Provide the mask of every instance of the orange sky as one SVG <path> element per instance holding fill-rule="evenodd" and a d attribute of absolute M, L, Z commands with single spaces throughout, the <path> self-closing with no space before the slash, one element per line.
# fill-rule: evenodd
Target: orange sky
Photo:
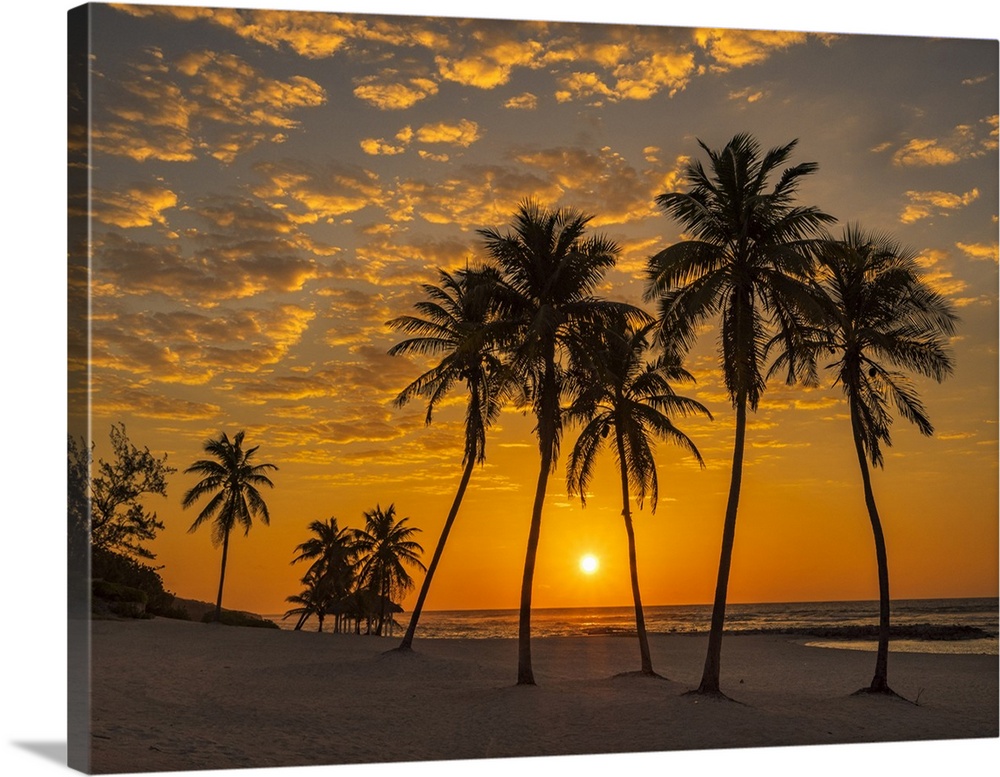
<path fill-rule="evenodd" d="M 893 597 L 997 596 L 997 43 L 806 34 L 496 23 L 244 12 L 156 12 L 140 6 L 95 11 L 93 161 L 93 431 L 101 457 L 111 423 L 125 422 L 132 442 L 162 453 L 181 471 L 199 457 L 206 438 L 243 429 L 263 460 L 279 465 L 268 500 L 273 521 L 231 544 L 224 603 L 232 608 L 281 613 L 302 571 L 288 564 L 310 521 L 336 516 L 342 525 L 361 526 L 363 511 L 391 503 L 418 528 L 429 559 L 461 473 L 461 395 L 424 427 L 422 406 L 393 409 L 391 400 L 425 365 L 385 353 L 397 339 L 383 322 L 407 312 L 437 268 L 455 269 L 480 252 L 475 229 L 503 225 L 524 196 L 595 214 L 594 229 L 621 243 L 622 256 L 600 293 L 640 303 L 644 259 L 681 236 L 652 203 L 698 150 L 696 137 L 719 147 L 735 132 L 752 131 L 766 148 L 800 138 L 794 160 L 820 163 L 800 198 L 846 221 L 889 231 L 919 252 L 928 282 L 951 298 L 963 321 L 953 342 L 956 371 L 944 385 L 918 384 L 938 433 L 928 440 L 898 420 L 885 467 L 873 480 L 887 536 Z M 730 592 L 732 602 L 876 598 L 873 546 L 845 407 L 831 386 L 808 390 L 771 384 L 750 425 Z M 660 506 L 635 513 L 641 587 L 646 604 L 707 603 L 714 589 L 734 423 L 716 366 L 715 332 L 704 332 L 687 365 L 699 382 L 683 391 L 707 405 L 716 419 L 683 422 L 708 464 L 702 471 L 676 449 L 659 447 Z M 531 420 L 510 407 L 488 439 L 488 464 L 476 471 L 426 606 L 430 609 L 516 607 L 538 458 Z M 629 604 L 630 599 L 619 487 L 612 457 L 604 458 L 585 508 L 566 496 L 563 460 L 549 482 L 535 582 L 538 607 Z M 170 478 L 167 498 L 148 501 L 167 526 L 153 546 L 166 586 L 182 597 L 214 599 L 221 560 L 206 531 L 186 533 L 196 513 L 179 507 L 194 478 L 178 472 Z M 586 552 L 601 559 L 598 573 L 584 576 L 577 564 Z"/>

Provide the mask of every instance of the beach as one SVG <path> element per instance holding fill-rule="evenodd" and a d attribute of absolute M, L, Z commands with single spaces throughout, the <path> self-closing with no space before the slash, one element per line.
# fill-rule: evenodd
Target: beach
<path fill-rule="evenodd" d="M 870 680 L 874 659 L 871 653 L 806 646 L 804 639 L 770 635 L 729 635 L 723 645 L 722 686 L 732 702 L 682 694 L 698 684 L 707 637 L 700 635 L 653 635 L 650 640 L 654 667 L 664 680 L 633 675 L 640 662 L 635 639 L 613 636 L 536 638 L 532 644 L 536 687 L 515 687 L 516 640 L 500 639 L 417 639 L 413 653 L 391 652 L 398 639 L 229 627 L 156 618 L 155 620 L 93 622 L 92 771 L 102 773 L 564 755 L 994 737 L 998 735 L 998 658 L 992 655 L 890 654 L 889 680 L 902 699 L 851 695 Z"/>

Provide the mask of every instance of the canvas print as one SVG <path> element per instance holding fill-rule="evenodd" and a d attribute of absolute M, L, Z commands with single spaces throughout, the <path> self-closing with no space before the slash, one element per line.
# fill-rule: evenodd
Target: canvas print
<path fill-rule="evenodd" d="M 111 3 L 69 11 L 69 763 L 91 773 L 401 762 L 998 737 L 998 627 L 998 97 L 996 40 L 432 17 Z"/>

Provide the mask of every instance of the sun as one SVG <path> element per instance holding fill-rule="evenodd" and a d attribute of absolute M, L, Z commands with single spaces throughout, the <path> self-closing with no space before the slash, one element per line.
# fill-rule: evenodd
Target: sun
<path fill-rule="evenodd" d="M 582 572 L 588 575 L 594 574 L 599 569 L 599 559 L 592 554 L 586 554 L 580 558 L 579 565 Z"/>

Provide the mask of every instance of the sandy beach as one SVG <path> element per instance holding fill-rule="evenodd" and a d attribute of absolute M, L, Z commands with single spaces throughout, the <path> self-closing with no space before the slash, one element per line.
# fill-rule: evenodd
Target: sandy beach
<path fill-rule="evenodd" d="M 991 737 L 998 736 L 998 658 L 979 655 L 891 654 L 890 682 L 907 700 L 850 695 L 870 679 L 872 656 L 866 652 L 808 647 L 804 640 L 770 636 L 728 636 L 724 645 L 722 684 L 735 703 L 681 695 L 698 684 L 706 637 L 698 636 L 652 636 L 653 663 L 663 680 L 627 675 L 639 665 L 635 640 L 621 637 L 539 638 L 532 643 L 537 687 L 515 687 L 516 645 L 512 640 L 418 640 L 412 654 L 389 652 L 396 639 L 228 627 L 162 619 L 142 621 L 96 621 L 93 625 L 93 772 L 102 773 L 484 758 Z"/>

